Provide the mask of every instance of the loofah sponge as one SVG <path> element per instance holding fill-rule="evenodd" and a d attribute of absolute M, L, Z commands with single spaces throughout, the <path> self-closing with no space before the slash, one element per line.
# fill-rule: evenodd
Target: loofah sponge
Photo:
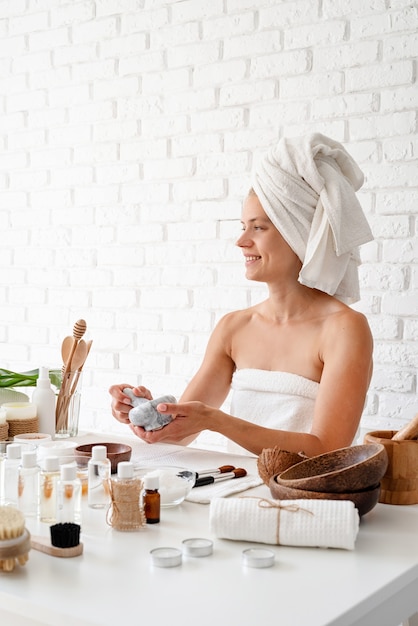
<path fill-rule="evenodd" d="M 146 431 L 151 431 L 160 429 L 172 421 L 172 416 L 159 413 L 156 408 L 159 403 L 176 403 L 177 401 L 175 397 L 170 395 L 166 395 L 151 401 L 133 394 L 132 389 L 126 387 L 123 391 L 131 400 L 132 408 L 129 413 L 129 418 L 132 424 L 134 425 L 143 427 Z"/>
<path fill-rule="evenodd" d="M 276 446 L 273 448 L 269 448 L 263 449 L 257 460 L 257 464 L 258 472 L 264 483 L 268 485 L 271 477 L 276 475 L 284 471 L 290 467 L 308 458 L 302 452 L 296 453 L 287 451 Z"/>

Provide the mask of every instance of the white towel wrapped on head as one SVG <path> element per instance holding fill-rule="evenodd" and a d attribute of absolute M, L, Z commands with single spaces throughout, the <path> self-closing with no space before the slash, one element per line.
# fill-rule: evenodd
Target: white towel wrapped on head
<path fill-rule="evenodd" d="M 358 246 L 374 239 L 355 193 L 363 184 L 363 175 L 359 167 L 341 144 L 319 133 L 303 137 L 282 139 L 258 161 L 254 169 L 252 177 L 252 186 L 267 215 L 302 262 L 299 280 L 302 284 L 318 289 L 349 303 L 359 300 L 358 271 L 359 258 Z"/>
<path fill-rule="evenodd" d="M 353 502 L 348 500 L 311 500 L 307 499 L 289 500 L 279 500 L 242 496 L 244 497 L 214 498 L 210 505 L 210 530 L 219 538 L 263 543 L 277 545 L 337 548 L 353 550 L 359 527 L 359 514 Z"/>

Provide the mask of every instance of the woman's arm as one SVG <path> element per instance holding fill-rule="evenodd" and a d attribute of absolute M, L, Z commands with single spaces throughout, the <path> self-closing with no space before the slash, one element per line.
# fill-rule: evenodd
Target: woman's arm
<path fill-rule="evenodd" d="M 201 366 L 188 385 L 180 398 L 180 403 L 196 400 L 213 407 L 221 406 L 228 394 L 235 365 L 230 356 L 230 342 L 229 327 L 232 314 L 227 314 L 216 326 L 209 340 Z M 162 429 L 155 431 L 145 431 L 143 428 L 131 425 L 131 429 L 141 438 L 151 443 L 161 441 L 188 445 L 205 427 L 199 429 L 197 421 L 176 419 Z M 131 408 L 129 399 L 122 393 L 122 389 L 129 385 L 114 385 L 109 391 L 112 396 L 112 413 L 119 421 L 130 424 L 128 414 Z M 151 398 L 149 390 L 142 387 L 133 389 L 136 395 Z M 176 414 L 176 405 L 171 405 L 170 414 Z"/>
<path fill-rule="evenodd" d="M 316 402 L 311 433 L 298 433 L 266 428 L 227 414 L 202 402 L 188 401 L 191 397 L 182 398 L 178 405 L 159 405 L 158 410 L 169 413 L 176 411 L 176 419 L 162 431 L 170 428 L 172 438 L 181 437 L 183 433 L 207 429 L 220 433 L 256 455 L 260 454 L 263 448 L 278 446 L 286 450 L 297 452 L 303 451 L 308 456 L 320 454 L 330 450 L 351 445 L 360 421 L 371 376 L 373 343 L 369 327 L 364 316 L 350 310 L 346 312 L 332 316 L 324 326 L 319 343 L 320 349 L 319 357 L 323 364 L 323 370 Z M 148 441 L 165 440 L 166 432 L 158 431 L 147 436 Z"/>

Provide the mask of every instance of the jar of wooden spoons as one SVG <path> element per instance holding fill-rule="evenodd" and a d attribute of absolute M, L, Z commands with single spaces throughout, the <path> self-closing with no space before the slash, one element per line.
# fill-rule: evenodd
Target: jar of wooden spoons
<path fill-rule="evenodd" d="M 60 390 L 57 398 L 55 418 L 56 420 L 56 437 L 75 437 L 78 433 L 78 422 L 80 409 L 81 395 L 82 373 L 83 368 L 92 345 L 92 340 L 86 342 L 83 338 L 87 328 L 86 320 L 80 319 L 75 324 L 73 328 L 73 335 L 65 337 L 63 341 L 61 350 L 63 362 L 62 371 L 62 380 Z"/>

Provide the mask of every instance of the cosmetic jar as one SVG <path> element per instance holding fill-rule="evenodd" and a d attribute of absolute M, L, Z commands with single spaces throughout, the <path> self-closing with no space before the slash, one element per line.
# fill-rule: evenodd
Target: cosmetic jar
<path fill-rule="evenodd" d="M 242 552 L 242 563 L 244 566 L 256 568 L 264 568 L 271 567 L 274 563 L 275 559 L 275 555 L 273 551 L 265 549 L 257 548 L 250 548 L 252 549 L 247 549 Z"/>

